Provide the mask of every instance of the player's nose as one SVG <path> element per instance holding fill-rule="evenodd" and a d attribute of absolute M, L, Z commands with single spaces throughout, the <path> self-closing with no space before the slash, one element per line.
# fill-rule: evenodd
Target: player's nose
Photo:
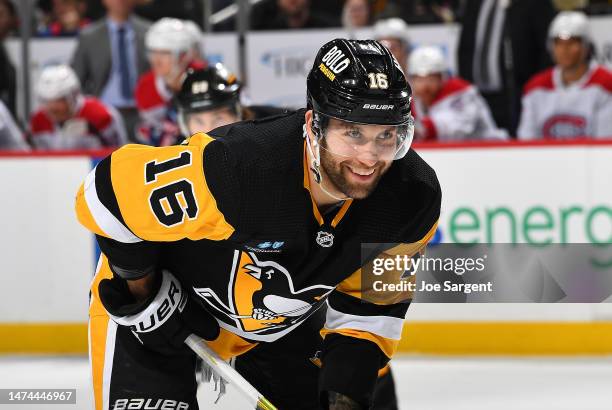
<path fill-rule="evenodd" d="M 373 167 L 378 161 L 377 157 L 373 155 L 362 155 L 357 158 L 357 160 L 362 167 L 370 168 Z"/>

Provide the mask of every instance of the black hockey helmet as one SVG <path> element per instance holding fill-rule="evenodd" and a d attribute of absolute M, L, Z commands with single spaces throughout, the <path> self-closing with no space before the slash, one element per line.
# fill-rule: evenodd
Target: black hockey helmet
<path fill-rule="evenodd" d="M 190 133 L 187 125 L 188 121 L 188 116 L 193 113 L 197 113 L 211 110 L 223 107 L 228 107 L 241 119 L 240 93 L 241 85 L 237 80 L 236 76 L 220 63 L 218 63 L 202 69 L 189 69 L 186 73 L 181 86 L 180 90 L 175 97 L 175 102 L 178 109 L 178 120 L 179 126 L 183 135 L 189 135 Z"/>
<path fill-rule="evenodd" d="M 185 113 L 194 112 L 200 112 L 224 106 L 233 106 L 239 102 L 241 84 L 237 80 L 236 76 L 220 63 L 205 68 L 201 69 L 189 69 L 186 73 L 181 86 L 180 90 L 175 97 L 178 108 Z"/>
<path fill-rule="evenodd" d="M 398 63 L 387 48 L 373 40 L 357 40 L 335 39 L 322 46 L 317 55 L 307 79 L 308 104 L 315 112 L 344 121 L 366 124 L 400 125 L 409 123 L 412 119 L 410 110 L 411 90 Z"/>

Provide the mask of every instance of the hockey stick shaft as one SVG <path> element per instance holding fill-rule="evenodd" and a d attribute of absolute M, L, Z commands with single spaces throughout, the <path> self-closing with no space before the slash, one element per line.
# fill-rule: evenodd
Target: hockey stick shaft
<path fill-rule="evenodd" d="M 204 340 L 196 335 L 192 334 L 186 338 L 185 343 L 216 372 L 230 384 L 234 385 L 255 408 L 257 410 L 277 410 L 277 408 L 273 405 L 262 395 L 232 367 L 228 363 L 224 361 L 213 351 L 207 346 Z"/>

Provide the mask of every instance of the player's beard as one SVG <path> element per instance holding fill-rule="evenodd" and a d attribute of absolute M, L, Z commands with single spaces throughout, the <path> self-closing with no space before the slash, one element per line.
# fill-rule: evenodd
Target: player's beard
<path fill-rule="evenodd" d="M 322 185 L 329 184 L 349 198 L 358 199 L 363 199 L 369 196 L 374 190 L 382 177 L 391 165 L 391 162 L 377 161 L 374 166 L 366 166 L 362 164 L 356 159 L 348 159 L 333 154 L 327 149 L 327 145 L 324 138 L 321 140 L 320 158 L 321 168 L 325 175 L 322 181 Z M 349 167 L 357 169 L 369 169 L 376 168 L 367 182 L 360 182 L 351 177 L 352 172 Z"/>

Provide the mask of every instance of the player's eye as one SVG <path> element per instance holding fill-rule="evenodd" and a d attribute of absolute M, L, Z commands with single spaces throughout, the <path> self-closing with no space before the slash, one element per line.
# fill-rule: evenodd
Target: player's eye
<path fill-rule="evenodd" d="M 352 129 L 348 129 L 344 134 L 352 139 L 358 139 L 362 137 L 362 135 L 360 131 L 356 128 L 350 128 Z"/>
<path fill-rule="evenodd" d="M 378 135 L 378 139 L 383 140 L 388 140 L 394 137 L 394 133 L 390 130 L 387 130 L 382 133 Z"/>

